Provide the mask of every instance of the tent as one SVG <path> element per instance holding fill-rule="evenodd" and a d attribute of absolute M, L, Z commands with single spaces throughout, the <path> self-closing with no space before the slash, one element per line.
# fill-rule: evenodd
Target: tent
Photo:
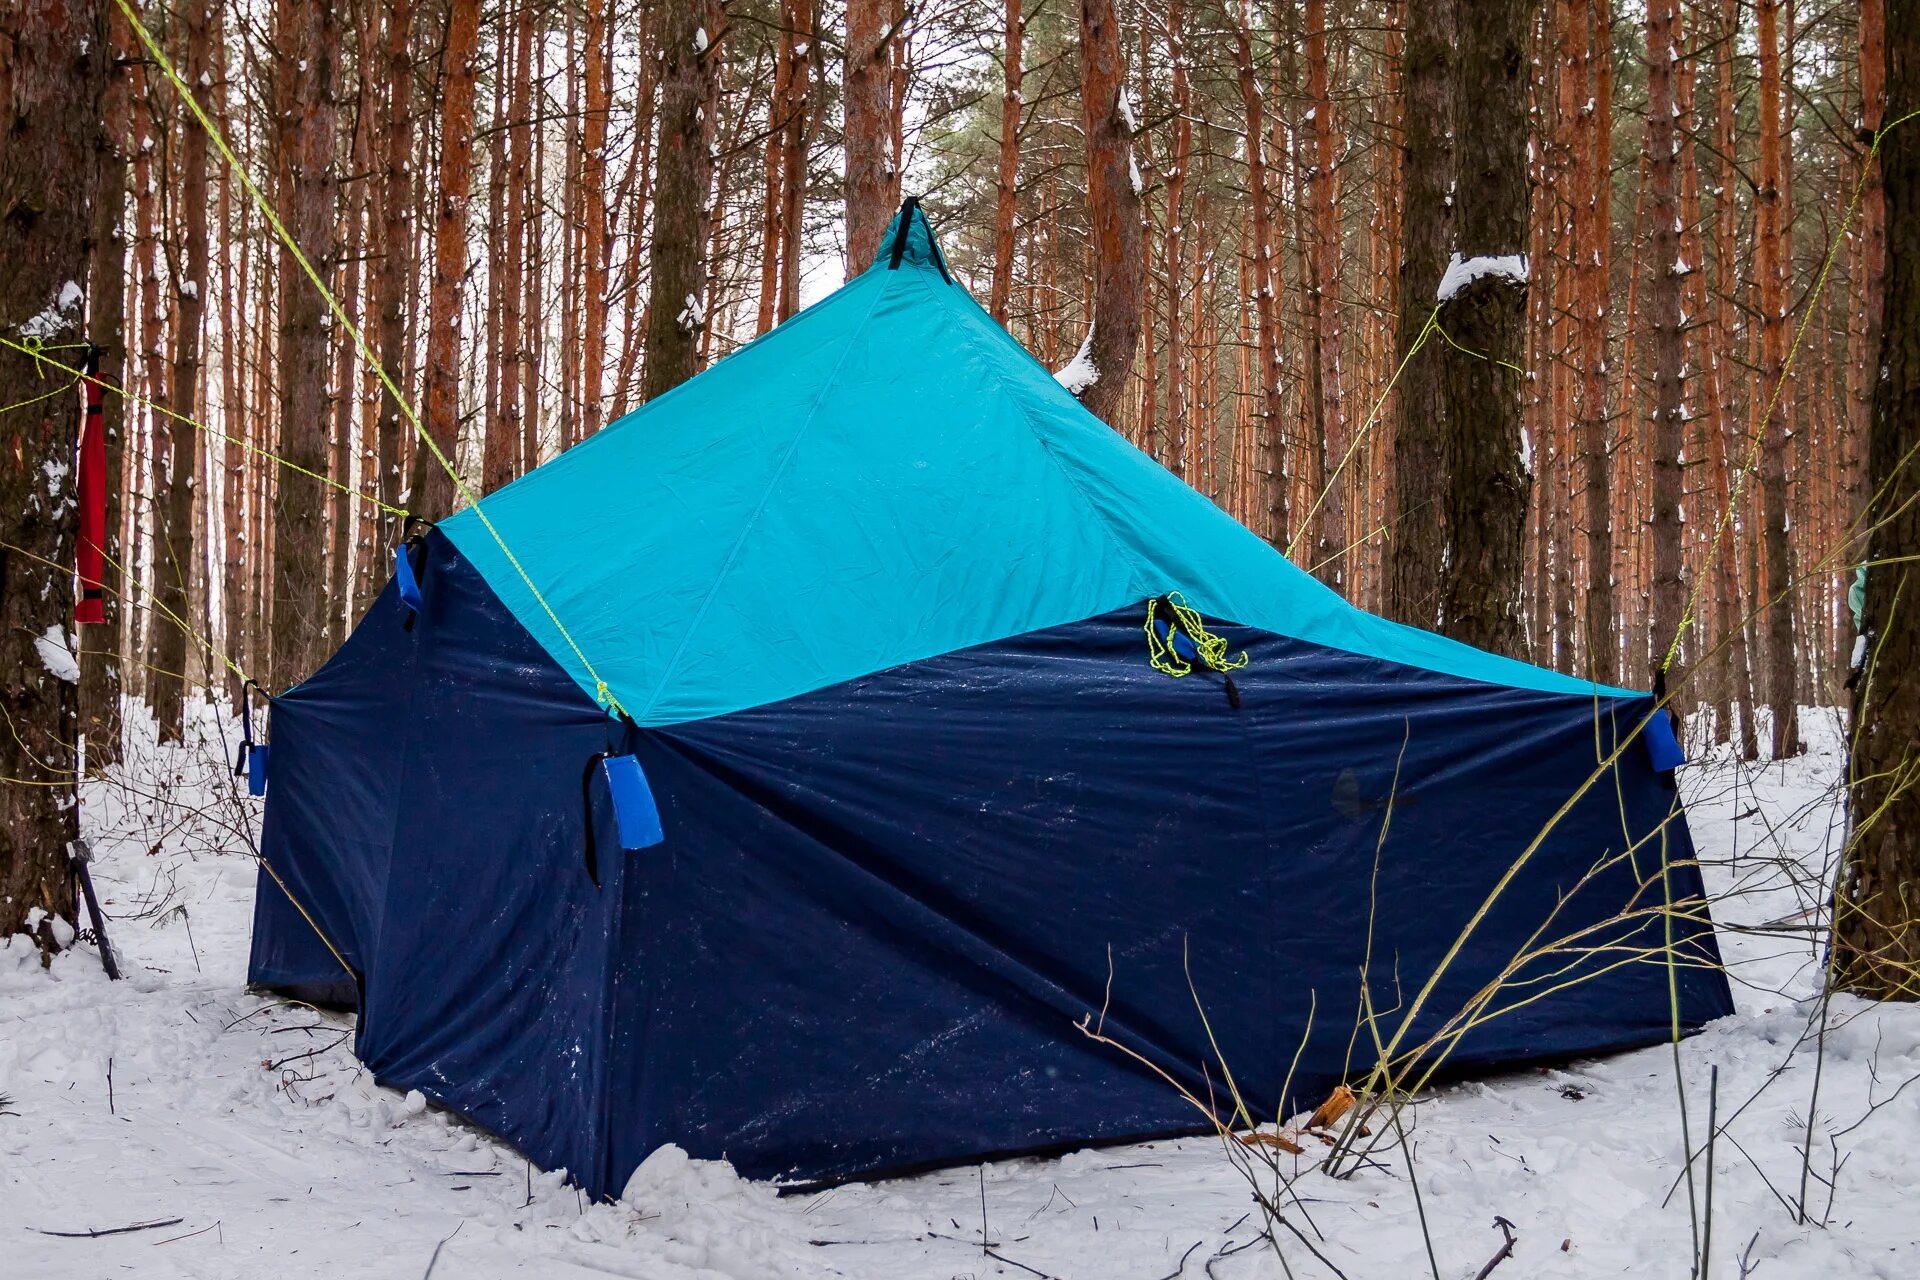
<path fill-rule="evenodd" d="M 1579 942 L 1510 973 L 1496 1007 L 1449 1050 L 1448 1069 L 1483 1069 L 1655 1043 L 1731 1010 L 1670 770 L 1675 744 L 1652 699 L 1489 654 L 1358 611 L 1088 414 L 953 281 L 922 212 L 908 205 L 870 270 L 769 334 L 431 531 L 330 662 L 275 700 L 251 980 L 357 1006 L 356 1053 L 385 1084 L 421 1091 L 602 1195 L 667 1141 L 757 1177 L 826 1182 L 982 1157 L 1196 1131 L 1205 1122 L 1144 1064 L 1081 1033 L 1082 1018 L 1203 1097 L 1225 1063 L 1261 1115 L 1311 1105 L 1370 1058 L 1353 1044 L 1362 969 L 1389 1030 L 1438 971 L 1406 1044 L 1428 1037 L 1512 962 L 1531 934 Z M 664 839 L 625 850 L 603 758 L 635 756 Z M 1660 952 L 1666 899 L 1696 904 L 1673 923 L 1675 965 Z"/>

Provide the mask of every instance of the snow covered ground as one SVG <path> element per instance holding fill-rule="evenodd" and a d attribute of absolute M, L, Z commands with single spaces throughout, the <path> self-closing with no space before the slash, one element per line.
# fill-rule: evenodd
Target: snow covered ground
<path fill-rule="evenodd" d="M 1517 1241 L 1501 1277 L 1686 1276 L 1692 1236 L 1672 1051 L 1664 1048 L 1450 1087 L 1430 1094 L 1411 1115 L 1419 1203 L 1397 1157 L 1343 1182 L 1309 1169 L 1296 1185 L 1276 1258 L 1248 1192 L 1212 1140 L 1195 1139 L 992 1164 L 790 1198 L 668 1149 L 641 1168 L 622 1203 L 596 1205 L 461 1121 L 371 1082 L 349 1056 L 349 1020 L 247 992 L 244 977 L 255 868 L 246 851 L 257 802 L 237 797 L 226 774 L 233 728 L 209 716 L 189 749 L 142 748 L 114 783 L 89 783 L 82 821 L 101 858 L 95 871 L 129 980 L 110 984 L 85 943 L 43 968 L 23 938 L 0 950 L 0 1276 L 356 1277 L 629 1276 L 650 1280 L 838 1276 L 894 1279 L 1045 1275 L 1070 1280 L 1281 1277 L 1395 1280 L 1432 1274 L 1418 1216 L 1423 1207 L 1442 1280 L 1472 1280 L 1502 1243 L 1495 1215 L 1510 1221 Z M 1711 1067 L 1719 1070 L 1709 1248 L 1712 1276 L 1920 1278 L 1920 1174 L 1911 1158 L 1920 1120 L 1920 1009 L 1833 998 L 1819 1051 L 1818 940 L 1810 931 L 1840 839 L 1838 730 L 1828 716 L 1808 713 L 1812 755 L 1783 765 L 1738 766 L 1720 753 L 1684 771 L 1692 818 L 1724 928 L 1723 946 L 1738 985 L 1740 1012 L 1680 1047 L 1693 1136 L 1704 1138 Z M 72 1234 L 166 1223 L 99 1237 Z"/>

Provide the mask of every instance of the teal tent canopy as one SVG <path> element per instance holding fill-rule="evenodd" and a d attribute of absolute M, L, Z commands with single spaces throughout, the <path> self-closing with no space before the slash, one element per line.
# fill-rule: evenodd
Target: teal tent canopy
<path fill-rule="evenodd" d="M 896 219 L 873 266 L 831 297 L 440 526 L 527 628 L 590 695 L 604 691 L 641 725 L 673 725 L 772 702 L 909 662 L 1082 619 L 1177 590 L 1205 615 L 1413 667 L 1524 689 L 1616 697 L 1627 692 L 1500 657 L 1357 610 L 1091 415 L 949 276 L 924 213 L 911 205 Z"/>

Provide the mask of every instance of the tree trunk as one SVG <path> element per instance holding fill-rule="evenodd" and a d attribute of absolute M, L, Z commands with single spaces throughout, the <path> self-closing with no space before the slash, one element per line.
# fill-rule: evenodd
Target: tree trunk
<path fill-rule="evenodd" d="M 1798 754 L 1794 604 L 1795 557 L 1789 530 L 1787 478 L 1788 406 L 1785 385 L 1789 335 L 1788 298 L 1792 268 L 1788 248 L 1790 232 L 1784 187 L 1784 93 L 1778 25 L 1779 0 L 1758 0 L 1760 188 L 1756 195 L 1755 257 L 1759 283 L 1762 385 L 1769 407 L 1764 420 L 1760 467 L 1767 591 L 1765 618 L 1768 700 L 1772 714 L 1771 741 L 1775 760 Z"/>
<path fill-rule="evenodd" d="M 1498 653 L 1523 658 L 1526 641 L 1520 608 L 1529 477 L 1521 458 L 1520 420 L 1527 282 L 1511 273 L 1495 272 L 1479 275 L 1442 302 L 1440 319 L 1466 353 L 1449 345 L 1444 353 L 1448 412 L 1448 561 L 1445 569 L 1442 622 L 1446 635 Z M 1530 0 L 1487 0 L 1457 10 L 1454 120 L 1473 124 L 1456 130 L 1456 246 L 1462 260 L 1522 254 L 1527 244 L 1528 39 L 1533 9 Z"/>
<path fill-rule="evenodd" d="M 424 425 L 439 453 L 423 444 L 415 453 L 409 510 L 434 520 L 450 515 L 456 503 L 456 486 L 446 464 L 454 463 L 460 422 L 460 363 L 466 260 L 467 212 L 472 183 L 479 12 L 479 0 L 450 0 L 442 85 L 441 151 L 427 341 Z"/>
<path fill-rule="evenodd" d="M 653 235 L 650 253 L 651 300 L 649 305 L 643 395 L 648 401 L 674 388 L 697 372 L 701 333 L 706 323 L 707 253 L 710 235 L 709 204 L 713 170 L 712 146 L 717 110 L 721 48 L 711 40 L 724 20 L 719 0 L 671 5 L 666 15 L 661 40 L 663 56 L 660 85 L 660 134 Z"/>
<path fill-rule="evenodd" d="M 1186 281 L 1184 202 L 1192 150 L 1191 98 L 1184 46 L 1185 15 L 1182 0 L 1167 0 L 1165 14 L 1171 85 L 1172 145 L 1163 170 L 1166 226 L 1162 240 L 1162 276 L 1164 284 L 1167 405 L 1163 441 L 1156 455 L 1174 474 L 1192 482 L 1188 461 L 1190 427 L 1189 347 L 1191 340 L 1182 313 Z M 1147 367 L 1151 373 L 1153 328 L 1150 316 L 1144 330 L 1147 341 Z M 1149 417 L 1154 411 L 1153 396 L 1147 396 L 1143 408 Z"/>
<path fill-rule="evenodd" d="M 1005 0 L 1003 79 L 994 230 L 994 260 L 989 295 L 989 312 L 1004 327 L 1008 325 L 1014 261 L 1020 127 L 1022 115 L 1022 80 L 1023 28 L 1021 0 Z"/>
<path fill-rule="evenodd" d="M 1610 31 L 1603 5 L 1595 0 L 1565 0 L 1562 19 L 1563 75 L 1576 77 L 1573 97 L 1576 101 L 1573 220 L 1576 367 L 1578 371 L 1578 418 L 1576 427 L 1581 473 L 1583 543 L 1587 574 L 1582 608 L 1587 674 L 1612 684 L 1618 651 L 1610 493 L 1608 317 L 1611 275 L 1611 189 Z"/>
<path fill-rule="evenodd" d="M 1254 64 L 1251 5 L 1243 2 L 1233 10 L 1237 76 L 1246 122 L 1246 148 L 1253 263 L 1253 289 L 1257 329 L 1259 395 L 1253 414 L 1255 441 L 1248 460 L 1256 473 L 1253 528 L 1273 543 L 1285 543 L 1288 520 L 1287 487 L 1282 471 L 1279 437 L 1284 409 L 1281 387 L 1282 357 L 1275 296 L 1278 274 L 1275 268 L 1273 204 L 1269 191 L 1266 114 L 1263 93 Z"/>
<path fill-rule="evenodd" d="M 610 252 L 607 213 L 606 155 L 610 107 L 611 51 L 607 0 L 590 0 L 586 3 L 584 148 L 581 160 L 583 239 L 582 305 L 583 347 L 581 363 L 581 439 L 594 435 L 603 423 L 603 388 L 607 341 L 609 257 Z M 450 122 L 455 108 L 451 91 L 446 106 Z M 471 183 L 471 154 L 466 158 L 467 186 Z M 470 134 L 472 109 L 470 103 L 466 109 Z M 466 188 L 461 188 L 464 209 Z"/>
<path fill-rule="evenodd" d="M 1648 103 L 1646 143 L 1652 270 L 1645 306 L 1653 360 L 1651 537 L 1653 558 L 1650 661 L 1657 666 L 1679 631 L 1685 600 L 1681 454 L 1685 434 L 1683 281 L 1700 264 L 1687 262 L 1682 255 L 1679 192 L 1680 157 L 1676 125 L 1679 109 L 1675 92 L 1676 55 L 1680 38 L 1678 0 L 1648 0 L 1646 26 L 1648 57 Z"/>
<path fill-rule="evenodd" d="M 195 556 L 193 517 L 200 443 L 196 429 L 162 414 L 153 419 L 155 471 L 153 585 L 156 637 L 148 698 L 163 742 L 181 741 L 187 675 L 191 585 Z M 186 420 L 198 419 L 209 258 L 206 132 L 190 119 L 180 133 L 181 199 L 177 207 L 182 224 L 183 254 L 177 261 L 170 408 Z M 188 0 L 185 6 L 186 54 L 183 68 L 187 84 L 204 109 L 212 40 L 206 0 Z"/>
<path fill-rule="evenodd" d="M 1403 623 L 1436 630 L 1441 624 L 1440 604 L 1447 533 L 1447 403 L 1444 384 L 1444 359 L 1436 349 L 1406 360 L 1425 329 L 1436 288 L 1445 270 L 1452 241 L 1452 158 L 1451 149 L 1453 0 L 1406 0 L 1403 6 L 1407 27 L 1403 76 L 1404 192 L 1395 364 L 1407 361 L 1395 393 L 1393 450 L 1394 497 L 1388 536 L 1390 616 Z"/>
<path fill-rule="evenodd" d="M 339 45 L 338 13 L 330 6 L 280 0 L 275 45 L 279 53 L 280 149 L 287 165 L 287 189 L 281 203 L 292 238 L 321 278 L 328 278 L 333 257 L 337 185 L 334 158 L 336 116 L 335 78 Z M 316 670 L 327 654 L 325 491 L 316 481 L 284 471 L 275 487 L 270 679 L 276 688 L 298 682 Z M 280 255 L 280 455 L 295 465 L 323 475 L 327 470 L 328 311 L 324 300 L 290 253 Z"/>
<path fill-rule="evenodd" d="M 384 162 L 381 177 L 381 226 L 372 305 L 377 317 L 375 344 L 379 361 L 394 385 L 406 391 L 409 385 L 409 359 L 406 324 L 408 285 L 413 273 L 412 103 L 411 0 L 389 0 L 386 8 Z M 376 431 L 378 455 L 378 497 L 390 507 L 402 507 L 407 475 L 405 453 L 410 431 L 398 402 L 389 394 L 383 396 Z M 384 520 L 380 551 L 385 552 L 402 535 L 396 516 Z M 384 580 L 385 564 L 376 555 L 377 574 Z"/>
<path fill-rule="evenodd" d="M 80 402 L 79 388 L 47 395 L 58 383 L 39 375 L 32 357 L 0 347 L 0 404 L 8 405 L 0 464 L 0 599 L 0 694 L 10 729 L 0 739 L 0 878 L 0 938 L 31 931 L 45 953 L 59 945 L 48 917 L 74 919 L 65 845 L 77 836 L 76 769 L 78 669 L 71 653 L 73 534 L 71 477 Z M 0 168 L 0 335 L 15 343 L 63 347 L 82 342 L 95 155 L 108 57 L 107 26 L 89 0 L 21 0 L 13 7 L 0 68 L 0 110 L 9 124 Z M 69 350 L 54 355 L 76 364 Z M 118 279 L 98 283 L 118 290 Z"/>
<path fill-rule="evenodd" d="M 1879 157 L 1885 205 L 1886 250 L 1882 318 L 1868 453 L 1871 535 L 1864 621 L 1869 635 L 1868 669 L 1856 687 L 1850 769 L 1850 798 L 1854 827 L 1849 863 L 1835 911 L 1836 972 L 1842 987 L 1872 998 L 1920 999 L 1920 773 L 1916 773 L 1915 744 L 1920 741 L 1920 567 L 1912 562 L 1920 548 L 1920 133 L 1905 127 L 1887 134 Z M 1887 120 L 1899 120 L 1920 108 L 1920 8 L 1893 3 L 1885 14 Z"/>
<path fill-rule="evenodd" d="M 500 339 L 503 351 L 498 418 L 488 423 L 483 456 L 483 490 L 489 493 L 509 482 L 518 472 L 522 454 L 524 366 L 527 356 L 524 331 L 525 250 L 529 219 L 526 181 L 513 180 L 507 185 L 502 254 Z M 518 0 L 515 6 L 514 52 L 506 121 L 511 174 L 524 175 L 530 173 L 531 123 L 531 68 L 534 24 L 532 0 Z"/>
<path fill-rule="evenodd" d="M 851 279 L 867 269 L 876 255 L 893 211 L 892 193 L 891 50 L 894 33 L 889 25 L 887 0 L 848 0 L 846 11 L 846 40 L 843 89 L 846 239 L 846 279 Z"/>
<path fill-rule="evenodd" d="M 816 22 L 818 0 L 786 0 L 786 17 L 790 46 L 786 104 L 783 119 L 781 162 L 780 268 L 777 318 L 783 322 L 799 310 L 801 267 L 804 254 L 804 223 L 809 153 L 812 134 L 812 63 L 818 58 Z"/>
<path fill-rule="evenodd" d="M 1331 587 L 1344 590 L 1347 567 L 1342 551 L 1348 543 L 1347 498 L 1352 473 L 1342 465 L 1347 445 L 1344 416 L 1341 362 L 1343 325 L 1339 300 L 1340 234 L 1334 178 L 1335 139 L 1328 56 L 1326 0 L 1306 0 L 1304 43 L 1307 108 L 1303 224 L 1305 247 L 1308 358 L 1314 363 L 1316 439 L 1308 444 L 1320 453 L 1319 511 L 1313 532 L 1311 564 L 1318 566 L 1318 575 Z"/>
<path fill-rule="evenodd" d="M 1113 424 L 1124 400 L 1129 374 L 1139 345 L 1145 274 L 1141 181 L 1133 156 L 1134 118 L 1127 98 L 1119 21 L 1111 0 L 1081 0 L 1079 21 L 1082 80 L 1082 112 L 1094 269 L 1094 290 L 1091 320 L 1084 346 L 1096 375 L 1077 391 L 1084 406 L 1095 415 Z"/>

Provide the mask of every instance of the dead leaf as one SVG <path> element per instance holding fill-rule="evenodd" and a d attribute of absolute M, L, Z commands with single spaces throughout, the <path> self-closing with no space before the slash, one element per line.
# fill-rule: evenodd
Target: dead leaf
<path fill-rule="evenodd" d="M 1355 1096 L 1349 1085 L 1341 1084 L 1335 1088 L 1330 1095 L 1311 1116 L 1306 1127 L 1310 1129 L 1328 1128 L 1332 1126 L 1355 1105 Z"/>
<path fill-rule="evenodd" d="M 1237 1136 L 1242 1145 L 1274 1147 L 1290 1154 L 1302 1154 L 1304 1149 L 1283 1134 L 1256 1131 Z"/>

